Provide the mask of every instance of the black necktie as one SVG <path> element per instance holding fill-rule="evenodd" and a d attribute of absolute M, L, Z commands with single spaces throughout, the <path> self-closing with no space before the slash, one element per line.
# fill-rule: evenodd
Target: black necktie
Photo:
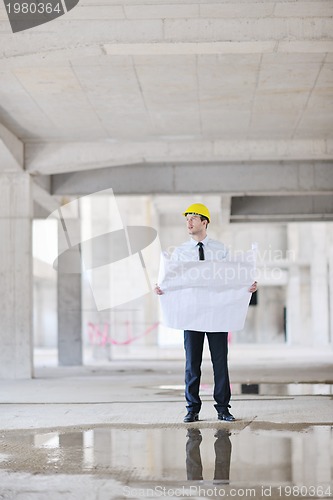
<path fill-rule="evenodd" d="M 199 260 L 205 260 L 203 247 L 203 243 L 201 242 L 200 241 L 197 245 L 199 248 Z"/>

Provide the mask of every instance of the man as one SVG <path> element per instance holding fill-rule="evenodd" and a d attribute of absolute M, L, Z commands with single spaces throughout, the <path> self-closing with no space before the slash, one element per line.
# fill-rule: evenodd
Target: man
<path fill-rule="evenodd" d="M 201 400 L 199 394 L 204 338 L 207 334 L 214 376 L 214 392 L 215 406 L 219 420 L 228 421 L 235 421 L 234 417 L 229 411 L 231 394 L 228 367 L 228 332 L 212 332 L 184 330 L 184 345 L 186 358 L 185 371 L 185 394 L 188 412 L 183 422 L 193 422 L 198 421 L 201 407 Z M 221 243 L 207 237 L 207 227 L 210 221 L 210 214 L 208 209 L 204 204 L 196 203 L 189 206 L 183 214 L 186 218 L 187 230 L 192 238 L 174 250 L 171 259 L 184 261 L 199 260 L 224 260 L 228 253 L 226 247 Z M 248 291 L 252 293 L 258 289 L 255 281 Z M 154 291 L 160 296 L 164 293 L 157 284 Z"/>

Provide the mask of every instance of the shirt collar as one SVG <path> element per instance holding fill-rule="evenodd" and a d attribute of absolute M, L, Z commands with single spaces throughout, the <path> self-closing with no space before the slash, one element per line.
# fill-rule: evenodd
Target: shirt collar
<path fill-rule="evenodd" d="M 202 241 L 203 245 L 206 246 L 209 240 L 209 238 L 207 235 Z M 190 240 L 191 244 L 193 247 L 197 245 L 198 243 L 197 241 L 192 238 Z"/>

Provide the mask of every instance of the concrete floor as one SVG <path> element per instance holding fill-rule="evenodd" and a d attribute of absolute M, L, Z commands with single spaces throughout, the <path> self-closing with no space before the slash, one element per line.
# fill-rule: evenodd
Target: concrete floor
<path fill-rule="evenodd" d="M 230 369 L 233 394 L 231 410 L 237 420 L 230 424 L 217 421 L 212 399 L 212 374 L 209 360 L 204 360 L 202 383 L 203 406 L 198 423 L 189 425 L 182 422 L 185 411 L 183 396 L 183 359 L 116 360 L 106 365 L 97 364 L 83 367 L 56 367 L 44 362 L 42 356 L 36 356 L 36 378 L 32 380 L 0 380 L 0 499 L 61 499 L 182 498 L 219 498 L 225 496 L 236 498 L 333 498 L 333 352 L 301 349 L 240 347 L 234 346 L 230 351 Z M 244 384 L 258 384 L 258 394 L 246 394 Z"/>

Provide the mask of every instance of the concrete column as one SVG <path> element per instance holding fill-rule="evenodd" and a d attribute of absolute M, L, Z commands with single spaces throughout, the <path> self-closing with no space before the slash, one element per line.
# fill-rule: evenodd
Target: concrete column
<path fill-rule="evenodd" d="M 145 297 L 144 304 L 144 317 L 145 329 L 152 328 L 154 324 L 158 324 L 159 320 L 158 309 L 156 306 L 156 296 L 152 293 L 151 293 Z M 158 217 L 155 206 L 152 201 L 152 197 L 148 197 L 144 200 L 146 217 L 145 224 L 149 227 L 154 227 L 157 231 L 159 230 L 158 223 Z M 144 340 L 145 345 L 154 346 L 158 346 L 158 329 L 157 327 L 150 331 L 148 335 L 145 335 Z M 155 272 L 156 280 L 158 276 L 159 258 L 159 254 L 151 252 L 149 262 L 151 271 Z M 152 288 L 155 283 L 151 283 Z"/>
<path fill-rule="evenodd" d="M 326 243 L 327 243 L 326 232 L 326 223 L 317 222 L 312 224 L 312 248 L 311 271 L 311 303 L 312 323 L 313 345 L 318 346 L 329 345 L 329 308 L 328 285 L 328 267 Z"/>
<path fill-rule="evenodd" d="M 330 343 L 333 348 L 333 224 L 328 224 L 329 243 L 328 244 L 328 259 L 329 269 L 328 278 L 329 294 L 329 298 L 330 304 L 329 302 L 330 320 Z"/>
<path fill-rule="evenodd" d="M 313 455 L 316 459 L 313 465 L 313 470 L 315 474 L 314 480 L 309 484 L 318 484 L 327 485 L 332 484 L 332 478 L 331 455 L 332 457 L 331 433 L 332 431 L 329 426 L 315 426 L 313 430 L 313 437 L 314 443 L 313 450 L 317 451 Z"/>
<path fill-rule="evenodd" d="M 287 343 L 290 345 L 300 345 L 302 342 L 302 326 L 301 322 L 300 287 L 300 275 L 299 268 L 296 264 L 295 266 L 290 266 L 289 274 L 289 278 L 287 288 L 287 308 L 286 329 Z"/>
<path fill-rule="evenodd" d="M 68 261 L 59 264 L 58 273 L 58 359 L 59 365 L 68 366 L 82 365 L 82 328 L 81 281 L 81 273 L 68 274 L 67 262 L 71 259 L 70 253 L 73 253 L 73 260 L 76 261 L 77 249 L 78 248 L 74 247 L 68 250 Z M 79 231 L 80 223 L 80 218 L 74 221 L 66 219 L 65 223 L 70 225 L 72 231 L 75 225 L 77 233 Z M 61 232 L 60 241 L 63 235 L 63 226 L 59 223 L 59 231 Z"/>
<path fill-rule="evenodd" d="M 287 316 L 286 321 L 286 329 L 287 343 L 290 345 L 297 345 L 301 344 L 302 340 L 301 304 L 300 298 L 301 294 L 300 283 L 300 270 L 297 262 L 299 257 L 299 234 L 297 225 L 289 224 L 287 229 L 288 235 L 288 250 L 293 251 L 296 263 L 290 265 L 289 272 L 289 277 L 287 287 L 286 312 Z"/>
<path fill-rule="evenodd" d="M 103 466 L 110 467 L 114 462 L 118 464 L 118 460 L 113 461 L 113 454 L 115 451 L 112 438 L 113 434 L 112 430 L 106 429 L 94 429 L 94 437 L 93 441 L 94 447 L 94 466 Z M 123 446 L 120 446 L 117 450 L 118 454 L 120 450 L 123 450 Z"/>
<path fill-rule="evenodd" d="M 33 209 L 31 180 L 29 175 L 22 172 L 0 174 L 0 232 L 1 236 L 0 257 L 1 297 L 0 332 L 0 378 L 31 378 L 33 373 L 32 310 L 32 210 Z"/>
<path fill-rule="evenodd" d="M 98 311 L 94 297 L 94 292 L 101 289 L 107 291 L 109 286 L 109 278 L 107 272 L 104 277 L 103 283 L 99 280 L 92 278 L 90 282 L 87 280 L 83 281 L 83 327 L 89 347 L 91 347 L 91 354 L 93 359 L 101 361 L 110 361 L 112 357 L 112 351 L 111 338 L 114 334 L 112 321 L 113 313 L 108 310 Z M 119 215 L 110 217 L 116 211 L 112 209 L 113 198 L 110 191 L 108 195 L 90 196 L 80 199 L 80 210 L 82 221 L 82 240 L 87 241 L 91 240 L 95 237 L 111 232 L 119 227 L 112 227 Z M 90 248 L 85 247 L 84 257 L 93 262 L 101 260 L 107 264 L 110 251 L 109 242 L 104 245 L 95 246 L 92 244 Z"/>
<path fill-rule="evenodd" d="M 59 446 L 61 454 L 61 466 L 63 470 L 70 470 L 73 466 L 73 453 L 75 450 L 75 466 L 79 472 L 84 465 L 84 431 L 77 431 L 73 432 L 61 433 L 59 435 Z"/>

